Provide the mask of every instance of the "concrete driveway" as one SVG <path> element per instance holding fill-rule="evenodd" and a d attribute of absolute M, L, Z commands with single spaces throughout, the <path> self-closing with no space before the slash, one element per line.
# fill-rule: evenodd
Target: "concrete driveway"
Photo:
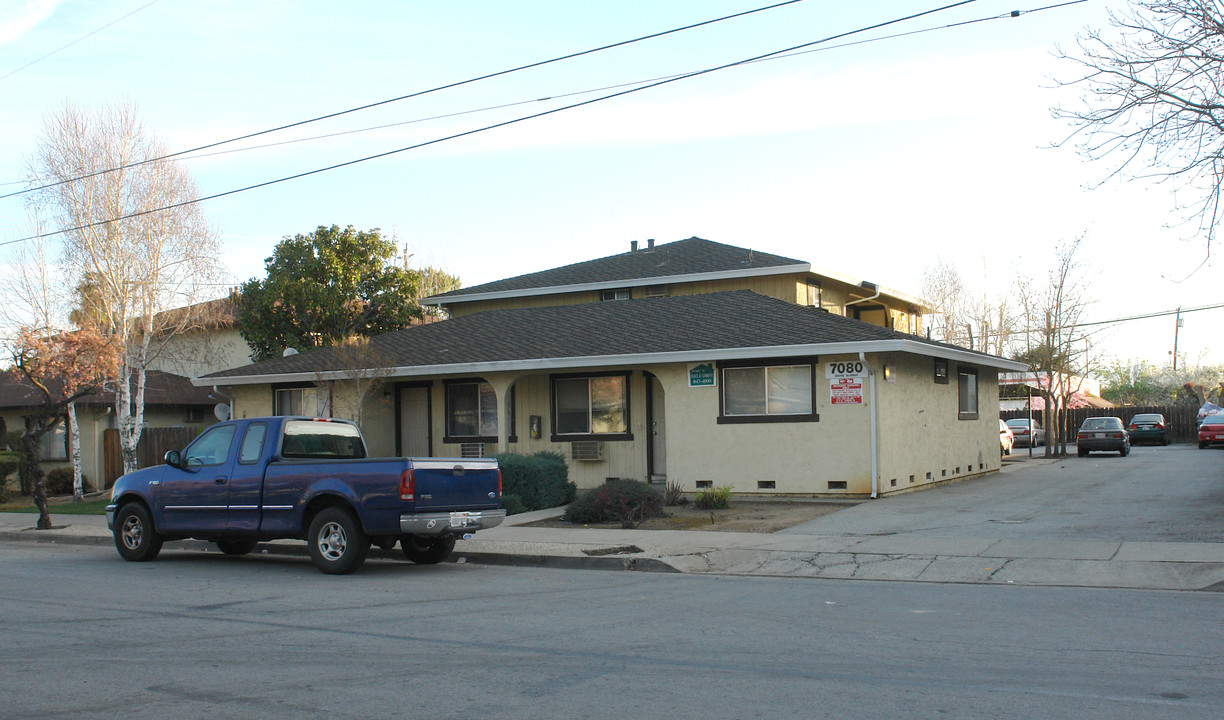
<path fill-rule="evenodd" d="M 1224 543 L 1224 449 L 1201 450 L 1190 444 L 1164 447 L 1135 447 L 1127 458 L 1103 453 L 1052 461 L 1037 455 L 1028 460 L 1026 451 L 1018 451 L 999 474 L 864 503 L 783 531 L 790 534 L 860 536 L 903 536 L 922 538 L 1067 540 L 1072 541 Z"/>

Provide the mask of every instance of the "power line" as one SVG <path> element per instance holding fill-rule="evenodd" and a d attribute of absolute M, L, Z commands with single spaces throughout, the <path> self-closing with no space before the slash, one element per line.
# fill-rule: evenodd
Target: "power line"
<path fill-rule="evenodd" d="M 1187 308 L 1182 308 L 1161 311 L 1107 320 L 1075 323 L 1052 328 L 1039 328 L 1008 331 L 990 332 L 984 334 L 983 343 L 995 339 L 1002 338 L 1009 340 L 1017 336 L 1024 336 L 1039 333 L 1048 333 L 1069 332 L 1081 328 L 1108 325 L 1180 314 L 1184 315 L 1190 313 L 1224 308 L 1224 303 L 1220 303 Z M 1098 330 L 1088 334 L 1095 334 Z M 1071 342 L 1078 342 L 1077 338 Z"/>
<path fill-rule="evenodd" d="M 95 222 L 1 242 L 1 246 L 63 234 L 186 206 L 310 176 L 337 169 L 460 138 L 589 105 L 678 81 L 708 74 L 733 67 L 737 67 L 771 57 L 940 12 L 956 7 L 973 3 L 978 0 L 961 0 L 940 7 L 834 35 L 821 39 L 667 79 L 577 103 L 505 121 L 388 151 L 316 169 L 198 198 Z"/>
<path fill-rule="evenodd" d="M 805 0 L 785 0 L 777 3 L 680 27 L 520 66 L 368 104 L 236 137 L 157 157 L 98 171 L 72 178 L 2 195 L 0 199 L 18 196 L 97 176 L 168 159 L 328 119 L 373 108 L 526 70 L 652 39 L 801 2 Z"/>
<path fill-rule="evenodd" d="M 0 82 L 23 70 L 64 50 L 110 27 L 160 1 L 158 0 L 153 0 L 146 4 L 70 42 L 69 43 L 19 67 L 0 77 Z"/>
<path fill-rule="evenodd" d="M 314 141 L 368 132 L 503 109 L 645 84 L 673 78 L 681 78 L 696 71 L 688 71 L 581 90 L 551 94 L 546 96 L 413 119 L 341 131 L 200 154 L 191 154 L 195 151 L 184 151 L 186 160 L 198 159 Z M 1062 4 L 1025 11 L 1014 11 L 997 15 L 861 40 L 767 57 L 752 62 L 769 62 L 798 57 L 812 53 L 825 52 L 877 42 L 891 40 L 995 20 L 1086 2 L 1089 0 L 1071 0 Z M 156 158 L 147 162 L 157 162 Z"/>

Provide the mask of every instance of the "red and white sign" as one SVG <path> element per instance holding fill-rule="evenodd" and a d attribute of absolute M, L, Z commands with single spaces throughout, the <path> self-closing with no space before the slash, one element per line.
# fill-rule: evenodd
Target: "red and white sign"
<path fill-rule="evenodd" d="M 841 378 L 830 381 L 830 397 L 832 405 L 863 404 L 862 382 L 861 378 Z"/>

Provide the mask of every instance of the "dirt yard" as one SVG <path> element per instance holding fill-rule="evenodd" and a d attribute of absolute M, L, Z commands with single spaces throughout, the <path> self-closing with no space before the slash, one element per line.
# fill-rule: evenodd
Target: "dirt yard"
<path fill-rule="evenodd" d="M 686 505 L 665 507 L 666 516 L 647 520 L 638 525 L 637 530 L 691 530 L 771 533 L 852 506 L 852 503 L 824 503 L 813 501 L 733 501 L 732 507 L 719 510 L 700 510 L 691 503 Z M 621 523 L 577 524 L 568 522 L 561 518 L 533 522 L 530 526 L 540 527 L 587 528 L 621 528 Z"/>

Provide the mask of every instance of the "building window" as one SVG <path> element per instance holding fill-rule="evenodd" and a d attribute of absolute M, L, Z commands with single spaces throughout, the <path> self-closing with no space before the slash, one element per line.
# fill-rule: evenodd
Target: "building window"
<path fill-rule="evenodd" d="M 815 410 L 815 389 L 814 370 L 817 364 L 813 362 L 798 364 L 773 364 L 719 363 L 722 381 L 719 385 L 721 403 L 718 423 L 757 422 L 798 422 L 819 420 Z"/>
<path fill-rule="evenodd" d="M 498 424 L 496 394 L 491 384 L 478 380 L 446 382 L 446 415 L 447 421 L 445 442 L 497 442 Z"/>
<path fill-rule="evenodd" d="M 291 389 L 279 389 L 275 391 L 274 410 L 273 414 L 279 416 L 298 416 L 302 415 L 303 398 L 304 389 L 300 388 L 293 388 Z"/>
<path fill-rule="evenodd" d="M 625 300 L 630 300 L 630 289 L 622 288 L 623 289 L 602 290 L 600 294 L 600 301 Z"/>
<path fill-rule="evenodd" d="M 629 428 L 628 373 L 580 376 L 557 375 L 552 377 L 551 388 L 553 419 L 552 428 L 554 441 L 564 441 L 588 439 L 603 439 L 632 440 Z"/>
<path fill-rule="evenodd" d="M 948 359 L 934 358 L 934 382 L 940 384 L 949 384 L 949 374 Z"/>
<path fill-rule="evenodd" d="M 958 418 L 964 420 L 971 420 L 978 419 L 978 374 L 976 368 L 958 367 L 958 398 L 959 406 Z"/>
<path fill-rule="evenodd" d="M 274 397 L 274 403 L 273 414 L 279 416 L 306 416 L 331 417 L 331 405 L 330 390 L 316 387 L 313 383 L 286 383 L 272 386 Z"/>
<path fill-rule="evenodd" d="M 55 461 L 66 460 L 68 456 L 67 449 L 67 436 L 66 427 L 68 423 L 66 417 L 52 430 L 43 434 L 40 439 L 40 460 Z"/>

